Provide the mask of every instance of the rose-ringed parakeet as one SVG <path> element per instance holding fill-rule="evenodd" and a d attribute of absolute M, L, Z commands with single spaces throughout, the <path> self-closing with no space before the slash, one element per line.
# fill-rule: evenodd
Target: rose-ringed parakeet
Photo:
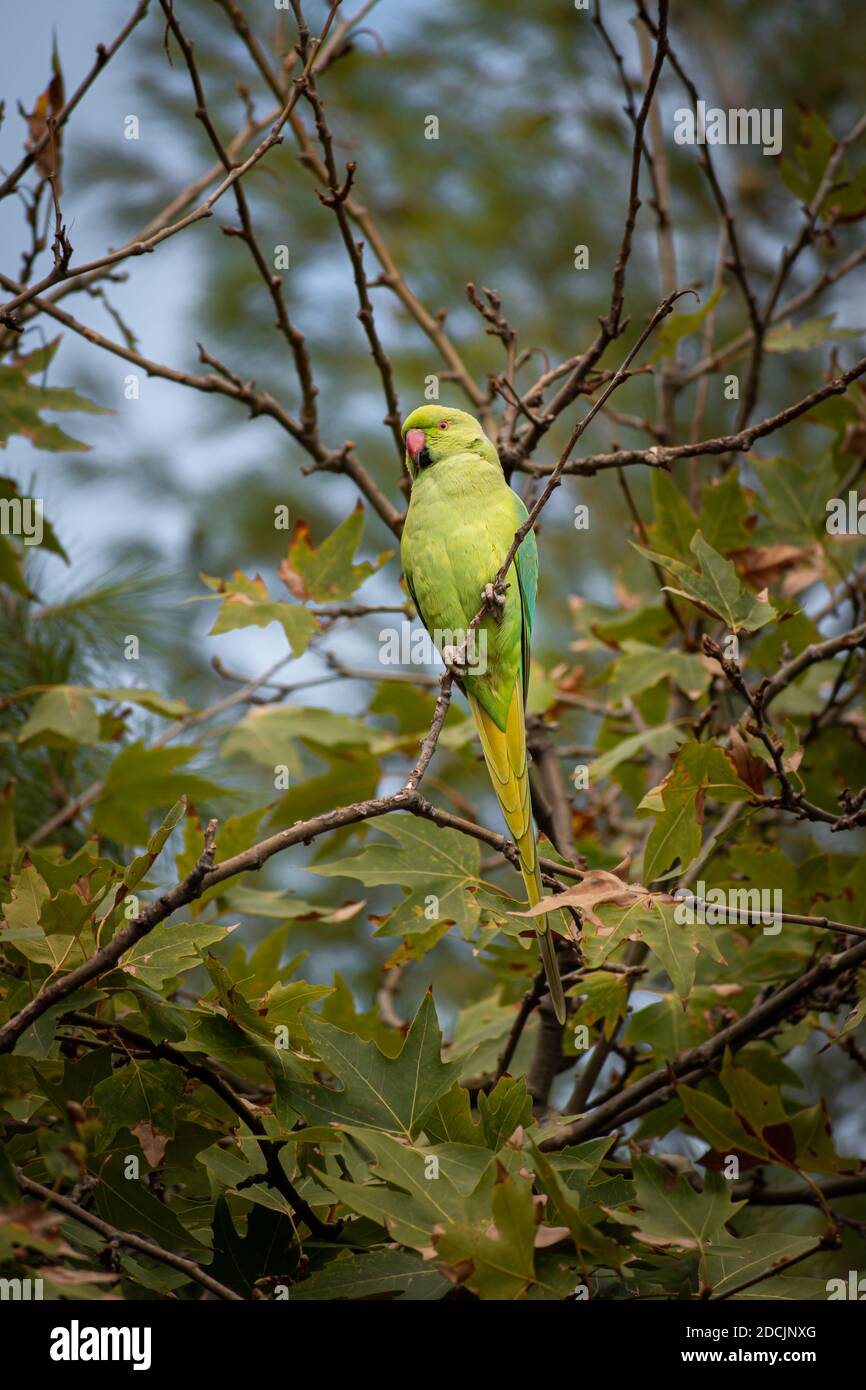
<path fill-rule="evenodd" d="M 506 482 L 496 450 L 477 420 L 464 411 L 429 404 L 414 411 L 403 424 L 407 466 L 412 480 L 411 497 L 400 544 L 405 579 L 422 622 L 433 638 L 459 645 L 482 602 L 484 589 L 495 577 L 528 511 Z M 507 592 L 497 611 L 487 613 L 469 647 L 470 662 L 459 679 L 474 716 L 486 764 L 505 820 L 518 850 L 520 866 L 530 904 L 540 901 L 542 889 L 530 799 L 524 712 L 529 675 L 529 648 L 535 606 L 538 568 L 536 540 L 530 529 L 506 575 Z M 543 916 L 535 919 L 540 951 L 557 1020 L 564 1024 L 566 1009 L 552 935 Z"/>

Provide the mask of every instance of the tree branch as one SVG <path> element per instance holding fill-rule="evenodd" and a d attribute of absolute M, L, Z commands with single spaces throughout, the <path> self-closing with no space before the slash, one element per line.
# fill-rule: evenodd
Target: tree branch
<path fill-rule="evenodd" d="M 861 965 L 866 959 L 866 940 L 840 953 L 824 955 L 814 967 L 795 980 L 781 987 L 739 1019 L 696 1047 L 687 1051 L 663 1067 L 643 1076 L 625 1091 L 591 1110 L 587 1116 L 553 1131 L 545 1137 L 541 1145 L 543 1149 L 555 1150 L 610 1131 L 663 1104 L 676 1095 L 677 1081 L 688 1081 L 690 1085 L 707 1073 L 728 1047 L 734 1051 L 788 1015 L 789 1011 L 807 998 L 815 988 Z"/>
<path fill-rule="evenodd" d="M 62 1022 L 100 1032 L 108 1032 L 130 1044 L 148 1056 L 171 1063 L 212 1089 L 236 1115 L 255 1137 L 266 1166 L 268 1184 L 281 1193 L 297 1218 L 306 1224 L 314 1237 L 331 1241 L 339 1237 L 341 1225 L 329 1225 L 318 1218 L 309 1205 L 299 1194 L 280 1163 L 278 1155 L 284 1143 L 269 1138 L 264 1123 L 248 1103 L 238 1096 L 225 1077 L 206 1065 L 196 1062 L 167 1042 L 154 1042 L 148 1037 L 112 1020 L 102 1020 L 82 1011 L 73 1011 L 63 1017 Z"/>
<path fill-rule="evenodd" d="M 109 45 L 97 44 L 95 62 L 74 93 L 64 104 L 53 120 L 55 132 L 63 127 L 76 107 L 102 71 L 147 13 L 150 0 L 140 0 L 129 19 Z M 16 167 L 0 182 L 0 201 L 14 192 L 23 176 L 34 163 L 45 148 L 52 136 L 47 126 L 45 131 L 32 143 Z"/>
<path fill-rule="evenodd" d="M 15 1168 L 16 1179 L 22 1192 L 47 1204 L 101 1235 L 110 1243 L 126 1246 L 149 1258 L 176 1269 L 218 1297 L 227 1301 L 243 1301 L 241 1296 L 209 1275 L 207 1271 L 193 1261 L 169 1251 L 134 1233 L 123 1231 L 111 1225 L 68 1198 L 26 1177 L 20 1169 Z"/>
<path fill-rule="evenodd" d="M 115 265 L 129 258 L 152 252 L 162 243 L 192 225 L 212 215 L 215 204 L 275 145 L 282 142 L 282 130 L 301 94 L 303 83 L 307 75 L 306 71 L 295 81 L 294 90 L 286 105 L 269 133 L 243 162 L 234 166 L 217 187 L 194 209 L 176 222 L 160 229 L 147 238 L 135 241 L 83 265 L 68 267 L 62 274 L 55 268 L 49 275 L 0 306 L 0 322 L 10 327 L 16 327 L 15 311 L 35 298 L 60 280 L 83 276 Z M 333 0 L 321 34 L 311 49 L 309 64 L 313 61 L 317 48 L 327 33 L 340 0 Z"/>

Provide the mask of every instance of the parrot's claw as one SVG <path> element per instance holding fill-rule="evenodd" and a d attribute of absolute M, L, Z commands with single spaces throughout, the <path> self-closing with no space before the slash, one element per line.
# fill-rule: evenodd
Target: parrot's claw
<path fill-rule="evenodd" d="M 482 591 L 482 600 L 485 606 L 491 613 L 497 623 L 501 623 L 504 615 L 505 609 L 507 585 L 501 582 L 491 582 L 485 585 Z"/>
<path fill-rule="evenodd" d="M 447 645 L 441 649 L 441 657 L 444 664 L 459 680 L 465 676 L 467 669 L 466 653 L 459 646 Z"/>

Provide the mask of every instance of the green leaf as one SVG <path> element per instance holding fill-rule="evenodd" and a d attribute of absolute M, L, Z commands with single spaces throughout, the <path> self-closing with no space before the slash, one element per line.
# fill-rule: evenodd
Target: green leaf
<path fill-rule="evenodd" d="M 256 807 L 252 811 L 227 817 L 219 826 L 214 864 L 217 865 L 248 848 L 258 837 L 258 828 L 267 807 Z M 203 842 L 201 822 L 197 815 L 189 814 L 185 822 L 183 851 L 175 855 L 176 876 L 182 880 L 193 870 L 201 855 Z M 203 905 L 226 894 L 226 888 L 220 883 L 202 893 L 192 906 L 193 911 L 197 916 Z"/>
<path fill-rule="evenodd" d="M 655 521 L 651 529 L 653 547 L 663 553 L 687 559 L 691 542 L 698 524 L 697 518 L 682 490 L 678 488 L 669 474 L 660 469 L 652 469 L 651 484 Z"/>
<path fill-rule="evenodd" d="M 449 1049 L 449 1059 L 460 1058 L 465 1069 L 472 1068 L 476 1071 L 484 1070 L 483 1064 L 476 1062 L 480 1050 L 492 1044 L 499 1050 L 510 1032 L 514 1022 L 514 1005 L 502 1005 L 499 1001 L 500 993 L 498 989 L 460 1010 Z"/>
<path fill-rule="evenodd" d="M 573 1027 L 579 1024 L 590 1025 L 600 1020 L 604 1021 L 604 1034 L 608 1039 L 612 1038 L 616 1024 L 627 1014 L 629 999 L 628 979 L 624 976 L 606 971 L 588 971 L 569 992 L 582 1000 L 572 1022 Z M 647 1010 L 640 1010 L 641 1017 Z"/>
<path fill-rule="evenodd" d="M 777 542 L 812 545 L 816 537 L 825 535 L 827 500 L 837 493 L 831 453 L 825 452 L 803 464 L 784 458 L 753 458 L 750 462 L 760 482 L 764 495 L 760 504 L 769 522 L 767 539 Z"/>
<path fill-rule="evenodd" d="M 115 893 L 114 903 L 115 907 L 136 887 L 143 881 L 164 848 L 172 832 L 183 818 L 187 808 L 186 798 L 181 798 L 173 806 L 148 841 L 145 853 L 135 858 L 131 864 L 124 870 L 123 881 Z"/>
<path fill-rule="evenodd" d="M 14 792 L 14 783 L 9 782 L 5 787 L 0 787 L 0 876 L 7 877 L 6 869 L 16 857 L 17 845 L 17 835 L 15 817 Z"/>
<path fill-rule="evenodd" d="M 705 796 L 726 803 L 752 799 L 752 790 L 740 779 L 730 755 L 716 746 L 692 740 L 681 749 L 671 771 L 660 785 L 647 794 L 639 808 L 655 813 L 655 822 L 644 851 L 643 880 L 650 884 L 678 861 L 684 870 L 697 853 L 702 841 L 703 805 Z"/>
<path fill-rule="evenodd" d="M 836 150 L 837 142 L 833 132 L 819 113 L 801 106 L 797 139 L 794 149 L 794 160 L 780 159 L 779 166 L 782 179 L 803 206 L 811 204 L 821 186 L 830 158 Z M 847 162 L 843 160 L 837 167 L 831 187 L 827 190 L 820 208 L 821 219 L 828 221 L 834 217 L 843 220 L 856 220 L 866 212 L 866 166 L 855 173 L 850 172 Z"/>
<path fill-rule="evenodd" d="M 723 1133 L 729 1141 L 719 1152 L 745 1152 L 799 1171 L 834 1173 L 858 1173 L 862 1167 L 860 1160 L 838 1155 L 833 1145 L 831 1127 L 824 1100 L 790 1115 L 786 1110 L 778 1085 L 767 1085 L 749 1066 L 734 1066 L 730 1053 L 726 1053 L 720 1077 L 737 1119 L 732 1123 L 724 1121 Z M 713 1118 L 722 1126 L 717 1110 L 711 1110 L 703 1099 L 697 1103 L 693 1096 L 689 1103 L 706 1125 Z M 749 1133 L 737 1143 L 732 1142 L 732 1130 L 743 1128 Z"/>
<path fill-rule="evenodd" d="M 584 957 L 593 968 L 601 965 L 625 941 L 632 938 L 643 941 L 661 963 L 680 998 L 685 1000 L 693 985 L 699 948 L 718 961 L 723 960 L 710 930 L 699 922 L 681 925 L 675 919 L 676 903 L 649 895 L 624 908 L 607 905 L 598 908 L 598 914 L 604 924 L 604 933 L 591 932 L 585 924 L 583 939 Z"/>
<path fill-rule="evenodd" d="M 274 1046 L 274 1029 L 260 1012 L 255 1008 L 245 992 L 226 967 L 211 953 L 206 953 L 204 963 L 214 986 L 214 996 L 225 1012 L 227 1018 L 249 1033 L 264 1040 L 269 1047 Z M 286 1050 L 275 1048 L 276 1052 Z"/>
<path fill-rule="evenodd" d="M 671 723 L 666 723 L 627 737 L 610 749 L 603 753 L 590 764 L 588 771 L 592 782 L 608 776 L 619 765 L 647 751 L 657 757 L 662 757 L 673 751 L 687 736 L 684 730 Z"/>
<path fill-rule="evenodd" d="M 611 1145 L 611 1138 L 606 1136 L 566 1148 L 548 1156 L 559 1177 L 570 1193 L 577 1194 L 582 1210 L 599 1202 L 609 1206 L 619 1206 L 633 1201 L 634 1193 L 632 1185 L 620 1175 L 608 1176 L 599 1168 Z"/>
<path fill-rule="evenodd" d="M 251 626 L 263 628 L 276 621 L 283 627 L 294 657 L 302 655 L 318 625 L 316 618 L 301 605 L 270 599 L 264 582 L 259 575 L 251 580 L 236 569 L 230 581 L 201 575 L 203 582 L 216 591 L 222 603 L 209 635 L 215 635 Z"/>
<path fill-rule="evenodd" d="M 689 547 L 701 566 L 698 572 L 677 559 L 660 555 L 632 542 L 633 548 L 669 572 L 677 581 L 676 586 L 665 586 L 669 592 L 692 603 L 702 611 L 723 622 L 731 633 L 744 629 L 753 631 L 776 619 L 776 611 L 770 603 L 752 594 L 741 582 L 734 566 L 707 543 L 701 532 L 697 530 Z"/>
<path fill-rule="evenodd" d="M 673 1059 L 677 1054 L 697 1045 L 708 1036 L 715 1011 L 726 1006 L 729 991 L 735 998 L 744 999 L 748 997 L 742 986 L 697 986 L 690 991 L 687 1006 L 683 1008 L 683 1000 L 674 993 L 663 994 L 656 1002 L 638 1010 L 629 1018 L 623 1037 L 626 1045 L 648 1044 L 658 1061 Z"/>
<path fill-rule="evenodd" d="M 633 1175 L 639 1212 L 636 1218 L 639 1229 L 635 1236 L 644 1243 L 658 1249 L 669 1247 L 703 1253 L 707 1245 L 745 1203 L 732 1201 L 730 1184 L 718 1174 L 709 1172 L 705 1175 L 703 1192 L 697 1192 L 683 1175 L 674 1176 L 661 1164 L 647 1157 L 640 1157 L 633 1163 Z"/>
<path fill-rule="evenodd" d="M 750 1069 L 734 1066 L 730 1052 L 726 1052 L 720 1078 L 738 1114 L 745 1120 L 755 1135 L 760 1135 L 766 1126 L 773 1126 L 785 1123 L 787 1116 L 778 1087 L 765 1085 Z"/>
<path fill-rule="evenodd" d="M 130 1180 L 126 1175 L 127 1155 L 124 1151 L 116 1150 L 111 1153 L 109 1160 L 100 1164 L 98 1179 L 94 1189 L 94 1199 L 97 1212 L 102 1219 L 122 1230 L 134 1231 L 156 1241 L 162 1247 L 169 1250 L 202 1250 L 203 1242 L 184 1226 L 170 1204 L 158 1199 L 142 1181 Z"/>
<path fill-rule="evenodd" d="M 556 1222 L 567 1227 L 578 1253 L 589 1255 L 594 1263 L 618 1269 L 627 1255 L 626 1250 L 604 1235 L 597 1231 L 581 1210 L 580 1202 L 561 1179 L 549 1157 L 530 1139 L 530 1147 L 536 1173 L 542 1187 L 551 1201 Z"/>
<path fill-rule="evenodd" d="M 267 769 L 272 775 L 275 767 L 282 764 L 287 766 L 291 775 L 303 776 L 303 765 L 295 742 L 299 740 L 329 747 L 369 747 L 377 736 L 375 731 L 352 717 L 321 708 L 286 705 L 256 706 L 238 723 L 232 726 L 222 746 L 223 757 L 242 756 Z"/>
<path fill-rule="evenodd" d="M 437 1254 L 444 1265 L 443 1272 L 485 1300 L 514 1300 L 522 1297 L 536 1280 L 534 1258 L 535 1215 L 531 1184 L 518 1177 L 512 1177 L 501 1167 L 492 1198 L 492 1221 L 476 1226 L 461 1222 L 447 1222 L 432 1235 Z"/>
<path fill-rule="evenodd" d="M 316 548 L 311 544 L 309 526 L 300 520 L 295 528 L 288 554 L 279 567 L 278 574 L 293 596 L 303 602 L 310 599 L 329 602 L 349 599 L 370 575 L 378 571 L 395 552 L 391 551 L 382 552 L 373 564 L 366 561 L 355 565 L 353 558 L 360 542 L 364 523 L 364 510 L 360 501 L 351 515 Z"/>
<path fill-rule="evenodd" d="M 46 411 L 104 414 L 113 412 L 88 400 L 69 388 L 48 387 L 35 384 L 30 378 L 47 370 L 61 340 L 57 338 L 44 347 L 25 355 L 13 357 L 5 364 L 0 364 L 0 447 L 5 447 L 11 436 L 18 435 L 28 439 L 36 448 L 51 451 L 83 451 L 91 447 L 66 434 L 61 428 L 42 419 L 42 413 Z"/>
<path fill-rule="evenodd" d="M 433 1142 L 443 1143 L 447 1142 L 486 1148 L 486 1140 L 481 1122 L 473 1120 L 469 1091 L 456 1080 L 451 1087 L 430 1110 L 425 1118 L 424 1131 Z"/>
<path fill-rule="evenodd" d="M 803 204 L 809 204 L 820 187 L 827 164 L 836 146 L 836 140 L 826 122 L 820 114 L 806 107 L 800 107 L 798 131 L 794 146 L 795 164 L 783 158 L 778 166 L 785 184 Z"/>
<path fill-rule="evenodd" d="M 256 1015 L 240 994 L 229 998 L 225 1007 L 231 1012 L 229 1018 L 218 1012 L 212 1014 L 196 1013 L 194 1026 L 188 1029 L 186 1038 L 178 1044 L 183 1052 L 202 1053 L 226 1063 L 236 1072 L 249 1077 L 251 1070 L 255 1080 L 264 1079 L 261 1075 L 262 1068 L 274 1084 L 276 1095 L 272 1105 L 276 1119 L 289 1129 L 297 1120 L 297 1111 L 294 1106 L 294 1086 L 304 1080 L 304 1070 L 292 1050 L 275 1045 L 275 1039 L 262 1018 Z M 242 1026 L 236 1018 L 247 1019 L 251 1014 L 254 1021 L 254 1027 Z M 213 957 L 207 963 L 213 968 Z"/>
<path fill-rule="evenodd" d="M 859 1157 L 837 1154 L 832 1139 L 832 1129 L 828 1112 L 826 1099 L 822 1098 L 813 1105 L 805 1108 L 788 1117 L 788 1123 L 794 1141 L 796 1157 L 796 1167 L 801 1171 L 812 1172 L 860 1174 L 866 1165 Z"/>
<path fill-rule="evenodd" d="M 39 542 L 39 548 L 56 555 L 68 565 L 70 561 L 68 556 L 49 520 L 45 517 L 43 499 L 36 499 L 26 492 L 21 490 L 14 479 L 0 476 L 0 499 L 13 504 L 15 499 L 21 499 L 22 503 L 29 498 L 32 506 L 36 501 L 40 502 L 38 523 L 32 515 L 29 519 L 29 529 L 34 542 L 37 538 L 38 525 L 41 525 L 41 538 Z M 18 537 L 25 552 L 29 549 L 26 534 Z M 28 519 L 24 514 L 21 519 L 26 523 Z M 21 560 L 19 551 L 16 561 Z M 14 517 L 15 507 L 11 511 Z"/>
<path fill-rule="evenodd" d="M 509 1139 L 519 1127 L 527 1127 L 533 1123 L 532 1099 L 527 1090 L 524 1077 L 503 1076 L 489 1093 L 480 1090 L 478 1097 L 478 1110 L 487 1147 L 496 1153 Z"/>
<path fill-rule="evenodd" d="M 136 705 L 151 712 L 173 720 L 189 715 L 191 711 L 187 701 L 181 698 L 170 698 L 152 689 L 133 687 L 64 687 L 66 688 L 119 703 Z"/>
<path fill-rule="evenodd" d="M 296 1222 L 288 1216 L 270 1211 L 256 1204 L 249 1213 L 244 1234 L 240 1236 L 234 1225 L 229 1205 L 223 1196 L 216 1203 L 213 1222 L 213 1257 L 208 1269 L 214 1278 L 226 1284 L 247 1299 L 251 1298 L 256 1282 L 270 1275 L 286 1277 L 287 1272 L 294 1272 L 298 1258 Z"/>
<path fill-rule="evenodd" d="M 139 1125 L 148 1124 L 152 1136 L 172 1137 L 175 1133 L 176 1113 L 180 1103 L 184 1077 L 180 1068 L 164 1061 L 141 1061 L 129 1054 L 126 1064 L 118 1068 L 105 1080 L 98 1083 L 93 1090 L 93 1100 L 100 1122 L 100 1130 L 96 1146 L 97 1153 L 106 1149 L 120 1128 L 134 1132 Z"/>
<path fill-rule="evenodd" d="M 750 537 L 745 525 L 749 512 L 749 505 L 739 479 L 737 470 L 732 468 L 718 480 L 708 480 L 704 485 L 701 497 L 701 508 L 697 524 L 708 544 L 721 553 L 725 554 L 748 545 Z"/>
<path fill-rule="evenodd" d="M 169 805 L 185 794 L 191 802 L 229 795 L 226 789 L 188 770 L 184 766 L 198 750 L 190 746 L 174 748 L 146 748 L 140 740 L 119 751 L 110 767 L 94 810 L 91 825 L 92 829 L 124 844 L 145 844 L 150 833 L 146 812 Z"/>
<path fill-rule="evenodd" d="M 302 1087 L 293 1102 L 310 1123 L 358 1124 L 412 1138 L 422 1130 L 426 1114 L 454 1083 L 456 1064 L 441 1062 L 442 1038 L 431 995 L 426 994 L 398 1056 L 391 1060 L 372 1042 L 368 1042 L 312 1017 L 305 1021 L 306 1030 L 322 1062 L 344 1085 L 340 1092 L 317 1084 Z"/>
<path fill-rule="evenodd" d="M 671 315 L 660 324 L 657 331 L 658 346 L 649 360 L 654 361 L 671 354 L 682 339 L 696 331 L 719 301 L 725 288 L 720 285 L 697 310 L 689 312 L 678 311 Z"/>
<path fill-rule="evenodd" d="M 291 1302 L 319 1300 L 328 1301 L 357 1300 L 391 1293 L 403 1301 L 433 1301 L 441 1298 L 453 1288 L 452 1284 L 443 1278 L 436 1268 L 416 1255 L 393 1249 L 380 1249 L 357 1255 L 346 1255 L 334 1260 L 291 1289 Z"/>
<path fill-rule="evenodd" d="M 179 1042 L 186 1037 L 189 1020 L 189 1014 L 177 1005 L 166 1001 L 160 994 L 152 992 L 142 985 L 125 982 L 125 990 L 134 998 L 142 1016 L 143 1030 L 155 1041 Z"/>
<path fill-rule="evenodd" d="M 120 970 L 149 988 L 159 991 L 164 983 L 202 964 L 201 953 L 204 948 L 224 940 L 235 928 L 209 923 L 186 923 L 160 926 L 139 940 L 123 958 Z"/>
<path fill-rule="evenodd" d="M 20 1199 L 20 1191 L 17 1181 L 14 1166 L 5 1149 L 0 1149 L 0 1201 L 5 1206 L 17 1205 Z"/>
<path fill-rule="evenodd" d="M 66 687 L 51 691 L 40 696 L 18 734 L 18 742 L 30 746 L 39 745 L 64 748 L 72 748 L 79 744 L 96 744 L 100 737 L 100 720 L 95 706 L 90 698 L 76 690 Z"/>
<path fill-rule="evenodd" d="M 6 586 L 14 592 L 26 596 L 30 593 L 24 574 L 21 551 L 9 540 L 4 536 L 0 535 L 0 583 Z"/>
<path fill-rule="evenodd" d="M 51 889 L 32 863 L 25 866 L 19 874 L 13 875 L 9 888 L 9 895 L 3 906 L 4 925 L 7 931 L 11 929 L 15 930 L 30 929 L 38 926 L 43 905 L 51 897 Z"/>
<path fill-rule="evenodd" d="M 325 757 L 330 766 L 328 771 L 320 775 L 293 783 L 278 801 L 269 818 L 268 825 L 275 829 L 289 825 L 298 820 L 305 820 L 341 805 L 372 799 L 376 793 L 380 777 L 380 764 L 377 757 L 367 754 L 359 744 L 345 745 L 343 751 L 331 755 L 317 744 L 316 753 Z M 282 761 L 290 766 L 290 760 L 284 757 Z M 333 835 L 328 842 L 333 844 Z"/>
<path fill-rule="evenodd" d="M 230 891 L 224 902 L 228 910 L 246 915 L 286 921 L 307 920 L 325 923 L 337 923 L 351 919 L 364 907 L 364 902 L 353 902 L 337 907 L 332 907 L 325 903 L 308 902 L 290 895 L 284 890 L 264 890 L 246 886 L 238 886 Z"/>
<path fill-rule="evenodd" d="M 440 828 L 414 816 L 391 816 L 382 830 L 397 845 L 378 842 L 367 845 L 359 854 L 329 863 L 310 866 L 309 871 L 321 875 L 353 878 L 368 886 L 399 884 L 407 890 L 405 896 L 378 930 L 377 935 L 400 936 L 427 932 L 434 923 L 455 922 L 467 937 L 478 924 L 479 908 L 467 888 L 477 883 L 480 869 L 480 854 L 478 842 L 458 831 Z M 431 897 L 438 900 L 438 909 L 432 917 L 425 916 L 425 911 L 432 911 L 437 905 L 428 901 Z"/>
<path fill-rule="evenodd" d="M 727 1106 L 710 1094 L 684 1085 L 678 1085 L 677 1093 L 683 1104 L 685 1115 L 701 1136 L 717 1154 L 750 1154 L 762 1159 L 767 1159 L 767 1147 L 754 1133 L 747 1131 L 730 1106 Z"/>
<path fill-rule="evenodd" d="M 653 687 L 661 680 L 670 678 L 686 693 L 694 697 L 706 689 L 710 680 L 710 671 L 701 656 L 657 648 L 638 641 L 627 640 L 622 643 L 623 656 L 617 659 L 611 668 L 608 696 L 610 702 L 616 704 L 642 691 Z"/>
<path fill-rule="evenodd" d="M 429 1250 L 433 1229 L 438 1223 L 463 1217 L 465 1204 L 464 1196 L 437 1155 L 410 1147 L 390 1136 L 365 1129 L 352 1129 L 351 1133 L 363 1148 L 369 1151 L 375 1161 L 373 1172 L 381 1182 L 377 1185 L 355 1181 L 351 1183 L 322 1174 L 319 1179 L 352 1210 L 384 1226 L 392 1240 L 419 1250 Z"/>
<path fill-rule="evenodd" d="M 256 1184 L 247 1180 L 266 1173 L 265 1160 L 253 1136 L 246 1135 L 238 1138 L 237 1147 L 226 1148 L 222 1142 L 218 1142 L 196 1155 L 196 1162 L 204 1166 L 210 1179 L 212 1195 L 216 1198 L 229 1189 L 236 1189 L 240 1183 L 245 1183 L 248 1189 L 248 1197 L 253 1198 Z"/>
<path fill-rule="evenodd" d="M 851 1011 L 845 1019 L 836 1041 L 853 1033 L 866 1019 L 866 998 L 863 998 Z"/>
<path fill-rule="evenodd" d="M 731 1293 L 733 1289 L 772 1270 L 773 1275 L 737 1297 L 768 1298 L 772 1297 L 798 1299 L 804 1296 L 795 1290 L 797 1281 L 782 1276 L 784 1267 L 817 1245 L 815 1237 L 772 1232 L 754 1232 L 740 1239 L 726 1234 L 706 1248 L 705 1283 L 713 1290 L 713 1298 L 720 1298 Z M 820 1281 L 820 1296 L 826 1298 L 826 1281 Z M 786 1285 L 790 1285 L 790 1292 L 786 1292 Z"/>
<path fill-rule="evenodd" d="M 783 353 L 813 349 L 831 341 L 862 336 L 866 329 L 834 327 L 835 314 L 804 320 L 795 327 L 788 321 L 774 325 L 767 334 L 765 340 L 765 347 L 768 352 Z"/>
<path fill-rule="evenodd" d="M 347 1032 L 355 1034 L 365 1041 L 375 1040 L 381 1051 L 390 1057 L 398 1056 L 403 1044 L 403 1035 L 397 1028 L 389 1027 L 381 1018 L 375 1001 L 367 1010 L 358 1010 L 352 991 L 339 973 L 334 971 L 332 992 L 323 1003 L 320 1013 L 322 1019 Z"/>
<path fill-rule="evenodd" d="M 330 986 L 310 983 L 302 980 L 277 983 L 263 995 L 258 1005 L 259 1011 L 266 1011 L 267 1022 L 272 1028 L 282 1024 L 288 1027 L 291 1039 L 296 1039 L 302 1046 L 305 1039 L 304 1023 L 299 1016 L 315 1004 L 332 993 Z"/>

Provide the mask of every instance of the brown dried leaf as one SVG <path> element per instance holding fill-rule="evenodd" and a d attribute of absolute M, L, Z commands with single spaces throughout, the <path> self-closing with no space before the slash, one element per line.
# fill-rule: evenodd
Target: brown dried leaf
<path fill-rule="evenodd" d="M 27 122 L 28 138 L 25 147 L 29 150 L 33 149 L 49 128 L 49 120 L 56 119 L 64 105 L 64 82 L 56 47 L 52 56 L 52 76 L 47 87 L 38 97 L 32 112 L 22 112 Z M 61 194 L 60 179 L 60 131 L 55 131 L 53 138 L 49 138 L 35 161 L 35 166 L 39 174 L 44 178 L 56 177 L 57 196 Z"/>
<path fill-rule="evenodd" d="M 138 1139 L 144 1154 L 152 1168 L 158 1166 L 162 1161 L 168 1141 L 167 1137 L 156 1130 L 149 1121 L 141 1121 L 130 1130 Z"/>
<path fill-rule="evenodd" d="M 589 870 L 581 881 L 568 888 L 564 893 L 544 897 L 535 906 L 524 912 L 514 913 L 515 916 L 537 917 L 547 912 L 568 906 L 577 908 L 584 919 L 603 931 L 604 925 L 595 912 L 595 907 L 602 903 L 611 903 L 617 906 L 629 907 L 642 898 L 651 897 L 649 890 L 641 884 L 627 884 L 614 873 L 603 870 Z"/>
<path fill-rule="evenodd" d="M 285 585 L 291 595 L 300 601 L 305 601 L 311 597 L 302 576 L 294 567 L 291 562 L 291 555 L 300 542 L 309 546 L 311 533 L 307 523 L 302 519 L 296 523 L 289 552 L 281 561 L 277 570 L 277 576 Z"/>
<path fill-rule="evenodd" d="M 80 1285 L 115 1283 L 123 1276 L 119 1273 L 105 1272 L 98 1272 L 91 1269 L 74 1270 L 64 1266 L 42 1266 L 37 1272 L 39 1276 L 57 1286 L 65 1286 L 72 1287 Z"/>
<path fill-rule="evenodd" d="M 440 1261 L 436 1266 L 439 1273 L 445 1278 L 457 1285 L 465 1283 L 475 1273 L 475 1264 L 470 1258 L 450 1265 Z"/>
<path fill-rule="evenodd" d="M 849 423 L 846 428 L 841 448 L 844 452 L 858 456 L 866 456 L 866 423 L 858 421 Z"/>
<path fill-rule="evenodd" d="M 812 549 L 784 543 L 757 547 L 748 547 L 732 552 L 730 557 L 744 581 L 756 591 L 776 582 L 812 555 Z"/>
<path fill-rule="evenodd" d="M 655 1248 L 700 1249 L 700 1243 L 696 1238 L 682 1236 L 667 1237 L 638 1230 L 634 1232 L 635 1237 L 643 1243 Z"/>
<path fill-rule="evenodd" d="M 534 1248 L 541 1249 L 555 1245 L 570 1238 L 570 1232 L 568 1227 L 561 1226 L 557 1227 L 541 1225 L 537 1228 L 534 1238 Z"/>
<path fill-rule="evenodd" d="M 765 762 L 750 751 L 749 747 L 735 726 L 731 726 L 729 734 L 729 754 L 738 774 L 743 782 L 759 796 L 763 794 L 765 776 L 767 769 Z"/>

